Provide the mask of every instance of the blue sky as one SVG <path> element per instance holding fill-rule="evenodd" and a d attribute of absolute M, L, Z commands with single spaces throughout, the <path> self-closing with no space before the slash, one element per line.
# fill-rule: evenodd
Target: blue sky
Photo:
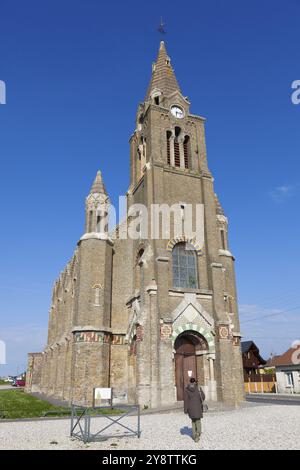
<path fill-rule="evenodd" d="M 207 117 L 207 143 L 209 166 L 215 178 L 215 187 L 230 222 L 230 247 L 235 256 L 243 339 L 254 339 L 266 358 L 272 351 L 281 353 L 300 337 L 299 249 L 300 223 L 299 219 L 300 171 L 299 155 L 300 107 L 291 103 L 291 83 L 299 78 L 300 1 L 256 0 L 249 2 L 234 0 L 188 1 L 183 10 L 181 1 L 152 1 L 150 5 L 136 1 L 59 0 L 0 0 L 0 77 L 7 85 L 7 105 L 0 105 L 1 214 L 0 273 L 0 339 L 7 342 L 7 366 L 0 366 L 0 374 L 19 372 L 26 364 L 26 352 L 41 350 L 45 342 L 52 283 L 71 256 L 84 226 L 84 200 L 98 167 L 102 170 L 107 189 L 114 204 L 120 194 L 125 194 L 129 181 L 129 137 L 134 129 L 135 113 L 139 102 L 143 100 L 151 73 L 151 64 L 156 58 L 160 38 L 156 28 L 162 14 L 167 24 L 167 48 L 184 94 L 190 96 L 192 112 Z"/>

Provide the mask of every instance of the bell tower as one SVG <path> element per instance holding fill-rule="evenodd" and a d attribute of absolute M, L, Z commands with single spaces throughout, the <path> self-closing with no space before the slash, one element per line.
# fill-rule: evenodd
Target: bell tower
<path fill-rule="evenodd" d="M 240 333 L 234 271 L 234 258 L 229 249 L 228 234 L 228 221 L 214 191 L 214 180 L 208 167 L 205 138 L 205 118 L 190 112 L 190 101 L 182 93 L 164 43 L 161 41 L 156 62 L 152 65 L 152 73 L 145 99 L 138 107 L 136 119 L 136 128 L 130 140 L 131 175 L 128 196 L 129 209 L 133 204 L 144 204 L 148 210 L 148 237 L 133 241 L 135 257 L 143 250 L 139 263 L 142 282 L 135 288 L 140 290 L 141 316 L 140 320 L 144 333 L 143 341 L 138 344 L 137 354 L 138 398 L 140 403 L 149 403 L 152 407 L 170 403 L 174 398 L 174 384 L 178 388 L 174 374 L 174 346 L 177 332 L 196 324 L 188 321 L 182 326 L 184 314 L 176 310 L 176 301 L 191 302 L 199 313 L 195 318 L 199 324 L 199 328 L 207 328 L 208 355 L 203 359 L 204 369 L 201 373 L 207 383 L 207 390 L 211 398 L 235 403 L 243 399 L 243 384 L 240 348 Z M 186 208 L 191 208 L 193 218 L 199 205 L 203 208 L 204 243 L 200 250 L 195 247 L 196 257 L 195 268 L 197 283 L 189 283 L 185 277 L 190 268 L 180 267 L 180 258 L 174 262 L 174 248 L 177 243 L 186 243 L 188 238 L 185 233 L 177 233 L 176 228 L 171 227 L 167 238 L 162 235 L 153 239 L 154 218 L 149 215 L 154 206 L 172 206 L 178 204 L 182 210 L 182 218 L 186 218 Z M 205 322 L 205 315 L 211 319 L 209 326 Z M 169 337 L 165 332 L 170 331 Z"/>
<path fill-rule="evenodd" d="M 156 61 L 152 66 L 152 74 L 144 102 L 139 105 L 136 120 L 136 129 L 130 141 L 131 145 L 131 186 L 136 185 L 145 172 L 147 165 L 151 160 L 154 164 L 167 165 L 171 168 L 186 170 L 199 173 L 204 171 L 208 174 L 204 132 L 204 118 L 190 114 L 190 101 L 182 93 L 164 43 L 162 40 Z"/>

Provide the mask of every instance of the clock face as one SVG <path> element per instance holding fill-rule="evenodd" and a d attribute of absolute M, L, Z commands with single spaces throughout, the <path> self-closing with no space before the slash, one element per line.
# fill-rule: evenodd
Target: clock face
<path fill-rule="evenodd" d="M 184 117 L 184 113 L 182 109 L 178 106 L 175 105 L 171 107 L 171 112 L 173 116 L 180 119 Z"/>

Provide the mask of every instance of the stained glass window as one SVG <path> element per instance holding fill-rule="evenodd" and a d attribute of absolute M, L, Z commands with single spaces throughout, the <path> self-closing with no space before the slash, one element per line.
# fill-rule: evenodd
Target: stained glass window
<path fill-rule="evenodd" d="M 186 243 L 178 243 L 173 249 L 172 255 L 173 267 L 173 287 L 180 288 L 198 288 L 197 263 L 197 255 L 195 250 L 190 244 Z"/>

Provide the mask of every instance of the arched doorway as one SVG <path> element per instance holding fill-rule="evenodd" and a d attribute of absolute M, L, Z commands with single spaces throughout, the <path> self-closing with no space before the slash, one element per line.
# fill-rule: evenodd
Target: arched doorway
<path fill-rule="evenodd" d="M 189 382 L 190 377 L 194 377 L 197 379 L 200 371 L 197 370 L 197 355 L 208 350 L 208 345 L 204 337 L 194 331 L 185 331 L 176 338 L 174 346 L 175 350 L 175 375 L 177 394 L 177 400 L 180 401 L 184 399 L 184 390 Z"/>

